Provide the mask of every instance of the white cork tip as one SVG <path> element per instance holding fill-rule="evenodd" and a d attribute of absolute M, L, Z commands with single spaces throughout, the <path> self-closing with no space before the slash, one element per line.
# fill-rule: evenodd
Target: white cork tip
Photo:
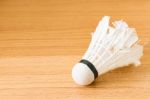
<path fill-rule="evenodd" d="M 94 75 L 92 71 L 91 71 L 89 67 L 82 63 L 78 63 L 73 67 L 72 72 L 72 77 L 75 82 L 80 85 L 87 85 L 91 84 L 94 80 Z"/>

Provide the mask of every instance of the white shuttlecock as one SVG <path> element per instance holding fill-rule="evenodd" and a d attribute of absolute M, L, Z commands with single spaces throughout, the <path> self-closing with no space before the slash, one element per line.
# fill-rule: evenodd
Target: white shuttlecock
<path fill-rule="evenodd" d="M 140 59 L 143 54 L 143 45 L 142 47 L 139 43 L 138 45 L 138 37 L 134 28 L 129 28 L 127 24 L 123 21 L 117 21 L 113 22 L 113 27 L 109 26 L 109 16 L 104 16 L 98 25 L 95 31 L 92 35 L 92 39 L 88 49 L 80 62 L 75 65 L 72 70 L 72 77 L 75 82 L 80 85 L 88 85 L 92 83 L 96 78 L 98 76 L 104 73 L 114 69 L 120 67 L 126 66 L 130 64 L 134 64 L 136 66 L 140 65 Z"/>

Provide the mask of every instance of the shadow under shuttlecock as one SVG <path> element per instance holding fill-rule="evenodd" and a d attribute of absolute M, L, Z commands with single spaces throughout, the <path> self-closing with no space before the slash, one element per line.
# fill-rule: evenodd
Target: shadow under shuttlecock
<path fill-rule="evenodd" d="M 99 76 L 95 81 L 96 82 L 94 82 L 88 87 L 107 87 L 116 86 L 120 86 L 120 84 L 124 82 L 131 81 L 133 80 L 134 81 L 136 77 L 134 76 L 136 76 L 136 72 L 137 68 L 135 66 L 131 65 L 128 66 L 124 67 L 123 67 L 113 70 L 110 71 L 104 74 Z"/>

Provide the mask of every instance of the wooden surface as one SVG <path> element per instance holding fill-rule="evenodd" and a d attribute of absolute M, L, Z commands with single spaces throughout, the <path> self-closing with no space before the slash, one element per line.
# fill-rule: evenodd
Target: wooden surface
<path fill-rule="evenodd" d="M 150 38 L 150 0 L 88 0 L 0 0 L 0 99 L 134 99 L 150 99 L 150 44 L 149 46 Z M 140 38 L 140 42 L 144 45 L 144 55 L 141 60 L 143 64 L 138 68 L 131 66 L 111 71 L 99 77 L 94 84 L 84 87 L 76 85 L 73 81 L 71 77 L 71 69 L 74 64 L 79 60 L 85 51 L 89 43 L 90 39 L 90 35 L 95 29 L 100 19 L 103 15 L 108 15 L 112 17 L 111 21 L 121 19 L 125 20 L 131 27 L 135 27 L 137 31 Z"/>

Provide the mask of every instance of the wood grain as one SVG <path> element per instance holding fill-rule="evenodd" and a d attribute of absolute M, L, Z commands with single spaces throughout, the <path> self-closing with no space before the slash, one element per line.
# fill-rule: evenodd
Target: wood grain
<path fill-rule="evenodd" d="M 123 1 L 119 0 L 1 0 L 0 3 L 0 99 L 101 99 L 149 99 L 150 97 L 150 43 L 150 0 L 127 0 Z M 144 45 L 144 55 L 141 60 L 143 64 L 137 68 L 133 66 L 126 67 L 111 71 L 99 77 L 96 82 L 89 86 L 84 86 L 86 87 L 76 85 L 72 80 L 71 75 L 71 69 L 74 64 L 79 60 L 85 51 L 90 41 L 90 35 L 95 29 L 99 21 L 104 15 L 108 15 L 112 17 L 111 21 L 121 19 L 125 20 L 129 25 L 131 27 L 135 27 L 137 31 L 140 38 L 140 43 Z"/>

